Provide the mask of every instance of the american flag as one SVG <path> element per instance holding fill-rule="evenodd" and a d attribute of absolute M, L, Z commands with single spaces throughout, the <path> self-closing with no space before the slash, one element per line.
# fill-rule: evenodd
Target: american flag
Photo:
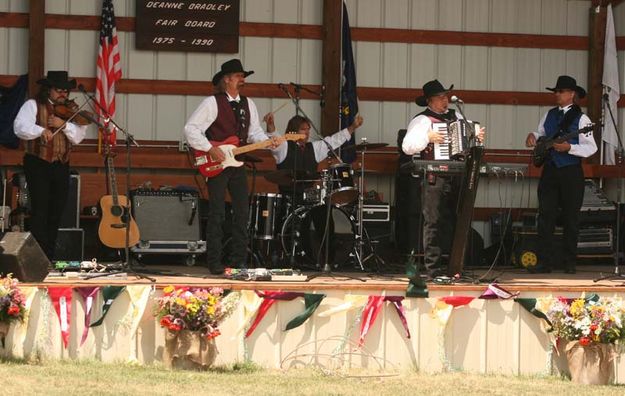
<path fill-rule="evenodd" d="M 113 117 L 115 114 L 115 84 L 122 76 L 117 34 L 114 11 L 112 0 L 103 0 L 99 46 L 97 62 L 97 67 L 96 88 L 95 95 L 99 103 L 106 111 L 108 115 L 98 108 L 98 113 L 110 134 L 107 133 L 107 141 L 114 146 L 116 138 L 114 128 L 108 127 L 108 117 Z"/>

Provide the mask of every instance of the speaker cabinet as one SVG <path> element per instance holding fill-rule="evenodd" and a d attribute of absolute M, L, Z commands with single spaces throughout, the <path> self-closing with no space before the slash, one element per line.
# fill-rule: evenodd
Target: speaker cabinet
<path fill-rule="evenodd" d="M 22 282 L 40 282 L 44 280 L 48 274 L 50 263 L 47 257 L 30 232 L 7 232 L 0 242 L 0 251 L 2 251 L 0 258 L 0 273 L 5 275 L 11 273 Z"/>
<path fill-rule="evenodd" d="M 79 228 L 80 210 L 80 175 L 71 173 L 70 177 L 68 195 L 65 207 L 62 214 L 59 228 L 63 229 L 72 228 Z"/>
<path fill-rule="evenodd" d="M 72 229 L 59 229 L 55 247 L 54 261 L 82 261 L 84 257 L 84 230 L 82 229 L 70 228 Z"/>
<path fill-rule="evenodd" d="M 201 241 L 200 228 L 199 198 L 197 192 L 177 190 L 164 191 L 144 190 L 134 190 L 131 195 L 133 216 L 138 225 L 141 241 Z"/>

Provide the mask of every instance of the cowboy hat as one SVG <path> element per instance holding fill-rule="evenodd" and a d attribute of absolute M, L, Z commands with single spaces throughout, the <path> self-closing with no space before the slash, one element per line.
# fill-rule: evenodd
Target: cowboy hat
<path fill-rule="evenodd" d="M 62 89 L 70 90 L 76 88 L 77 83 L 75 79 L 69 80 L 67 71 L 48 71 L 46 78 L 38 80 L 37 83 L 41 85 Z"/>
<path fill-rule="evenodd" d="M 586 91 L 581 87 L 577 85 L 576 80 L 572 77 L 565 75 L 563 75 L 558 77 L 557 81 L 556 86 L 552 88 L 546 87 L 547 90 L 554 92 L 557 90 L 561 90 L 566 89 L 575 91 L 578 94 L 579 98 L 584 98 L 586 95 Z"/>
<path fill-rule="evenodd" d="M 221 70 L 214 75 L 212 79 L 212 84 L 216 86 L 223 77 L 228 74 L 235 73 L 243 73 L 245 77 L 246 77 L 254 73 L 254 71 L 245 71 L 239 59 L 231 59 L 221 65 Z"/>
<path fill-rule="evenodd" d="M 432 80 L 424 84 L 422 89 L 424 94 L 415 99 L 416 104 L 423 107 L 427 106 L 427 99 L 433 96 L 436 96 L 441 94 L 445 94 L 449 92 L 453 89 L 454 85 L 452 84 L 448 89 L 444 88 L 442 84 L 437 80 Z"/>

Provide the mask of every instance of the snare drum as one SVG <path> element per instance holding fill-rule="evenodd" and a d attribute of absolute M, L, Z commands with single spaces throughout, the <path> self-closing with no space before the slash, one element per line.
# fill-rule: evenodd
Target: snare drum
<path fill-rule="evenodd" d="M 254 239 L 267 240 L 271 240 L 277 237 L 278 232 L 281 225 L 281 221 L 284 208 L 282 195 L 273 193 L 258 193 L 253 196 L 252 205 L 251 216 L 252 234 Z"/>
<path fill-rule="evenodd" d="M 319 185 L 314 185 L 314 186 L 304 189 L 303 194 L 303 201 L 304 205 L 309 205 L 307 206 L 314 205 L 323 204 L 326 194 L 326 190 Z"/>
<path fill-rule="evenodd" d="M 328 169 L 330 180 L 330 195 L 332 204 L 339 205 L 346 205 L 351 203 L 357 199 L 358 195 L 358 191 L 354 184 L 353 177 L 352 179 L 353 172 L 351 164 L 341 163 L 332 166 Z"/>

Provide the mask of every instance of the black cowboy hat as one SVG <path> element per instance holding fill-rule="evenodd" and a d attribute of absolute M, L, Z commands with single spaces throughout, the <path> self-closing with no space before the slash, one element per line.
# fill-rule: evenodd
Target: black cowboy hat
<path fill-rule="evenodd" d="M 572 77 L 565 75 L 563 75 L 558 77 L 557 81 L 556 86 L 552 88 L 546 87 L 547 90 L 554 92 L 557 90 L 567 89 L 575 91 L 578 94 L 579 98 L 584 98 L 586 95 L 586 91 L 581 87 L 577 85 L 576 80 Z"/>
<path fill-rule="evenodd" d="M 448 89 L 444 88 L 442 84 L 437 80 L 432 80 L 424 84 L 422 89 L 424 94 L 415 99 L 416 104 L 423 107 L 427 106 L 427 99 L 433 96 L 436 96 L 441 94 L 450 92 L 454 87 L 453 83 Z"/>
<path fill-rule="evenodd" d="M 216 86 L 223 77 L 228 74 L 235 73 L 244 73 L 245 78 L 246 77 L 254 73 L 254 71 L 245 71 L 239 59 L 231 59 L 221 65 L 221 70 L 214 75 L 212 79 L 212 83 Z"/>
<path fill-rule="evenodd" d="M 67 71 L 48 71 L 46 78 L 38 80 L 37 83 L 41 85 L 62 89 L 70 90 L 76 88 L 77 84 L 75 79 L 69 80 Z"/>

